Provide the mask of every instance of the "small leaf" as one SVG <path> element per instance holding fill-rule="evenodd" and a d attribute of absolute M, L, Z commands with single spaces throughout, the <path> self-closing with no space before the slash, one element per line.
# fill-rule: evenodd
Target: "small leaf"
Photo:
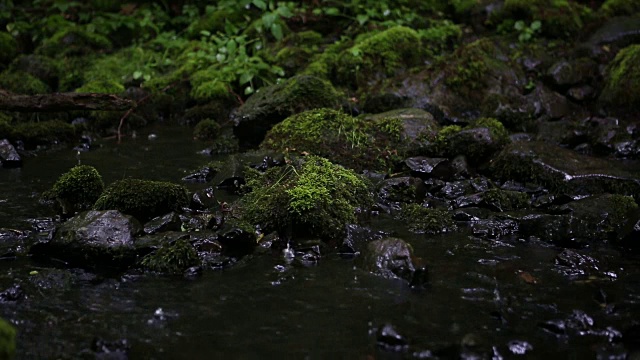
<path fill-rule="evenodd" d="M 254 91 L 253 87 L 249 86 L 247 86 L 244 91 L 244 94 L 247 95 L 252 94 Z"/>
<path fill-rule="evenodd" d="M 145 81 L 149 81 L 151 79 L 151 75 L 149 74 L 145 74 L 143 77 Z"/>
<path fill-rule="evenodd" d="M 272 13 L 267 13 L 262 16 L 262 18 L 263 24 L 265 28 L 271 28 L 271 27 L 274 23 L 276 19 L 276 15 Z"/>
<path fill-rule="evenodd" d="M 254 6 L 255 6 L 261 10 L 266 10 L 267 6 L 267 4 L 262 0 L 253 0 L 252 2 Z"/>
<path fill-rule="evenodd" d="M 525 24 L 524 21 L 520 20 L 514 24 L 514 28 L 519 31 L 521 31 L 525 28 Z"/>
<path fill-rule="evenodd" d="M 239 79 L 240 86 L 250 82 L 253 79 L 254 75 L 250 73 L 246 72 L 245 72 L 243 73 L 242 73 Z"/>
<path fill-rule="evenodd" d="M 367 15 L 361 14 L 357 16 L 356 19 L 358 21 L 359 25 L 364 25 L 369 19 L 369 17 Z"/>
<path fill-rule="evenodd" d="M 211 33 L 210 32 L 206 30 L 202 30 L 201 32 L 200 30 L 200 34 L 203 36 L 207 37 L 211 35 Z"/>
<path fill-rule="evenodd" d="M 142 77 L 142 75 L 143 75 L 141 71 L 135 71 L 133 74 L 133 79 L 136 80 Z"/>
<path fill-rule="evenodd" d="M 286 18 L 290 18 L 294 15 L 288 7 L 284 6 L 281 6 L 277 8 L 277 13 L 282 17 Z"/>
<path fill-rule="evenodd" d="M 324 10 L 324 13 L 327 15 L 335 16 L 336 15 L 340 15 L 341 13 L 339 9 L 335 7 L 329 7 Z"/>
<path fill-rule="evenodd" d="M 229 40 L 226 47 L 229 54 L 234 54 L 237 48 L 237 42 L 232 39 L 233 40 Z"/>
<path fill-rule="evenodd" d="M 540 29 L 542 24 L 540 24 L 542 23 L 538 20 L 531 22 L 530 28 L 535 31 Z"/>
<path fill-rule="evenodd" d="M 216 56 L 216 60 L 219 62 L 224 62 L 226 58 L 226 56 L 224 54 L 220 53 L 219 52 Z"/>
<path fill-rule="evenodd" d="M 280 41 L 283 37 L 282 27 L 279 25 L 281 24 L 273 23 L 270 29 L 272 34 L 276 39 L 276 40 Z"/>

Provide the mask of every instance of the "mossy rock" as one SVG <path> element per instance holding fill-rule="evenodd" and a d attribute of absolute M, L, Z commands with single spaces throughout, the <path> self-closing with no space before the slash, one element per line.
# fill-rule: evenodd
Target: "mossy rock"
<path fill-rule="evenodd" d="M 27 148 L 34 148 L 40 145 L 50 145 L 62 142 L 72 142 L 75 138 L 76 132 L 76 128 L 72 125 L 63 121 L 57 120 L 49 120 L 51 121 L 29 122 L 21 122 L 14 126 L 13 137 L 16 139 L 22 140 Z"/>
<path fill-rule="evenodd" d="M 605 78 L 605 85 L 599 99 L 599 102 L 615 113 L 621 111 L 635 109 L 637 112 L 637 104 L 640 103 L 640 45 L 631 45 L 619 51 L 613 61 L 607 66 Z"/>
<path fill-rule="evenodd" d="M 462 36 L 462 30 L 460 25 L 456 24 L 449 20 L 432 20 L 428 28 L 418 30 L 418 34 L 420 38 L 422 45 L 425 49 L 426 55 L 433 57 L 441 55 L 460 39 Z M 471 0 L 474 4 L 476 0 Z"/>
<path fill-rule="evenodd" d="M 397 26 L 361 39 L 357 39 L 355 44 L 340 55 L 338 64 L 336 81 L 349 87 L 354 83 L 363 86 L 372 81 L 395 75 L 404 70 L 420 64 L 422 57 L 420 52 L 421 46 L 421 39 L 418 33 L 413 29 L 401 26 Z"/>
<path fill-rule="evenodd" d="M 48 87 L 54 91 L 57 91 L 62 71 L 62 67 L 59 61 L 49 57 L 40 55 L 30 54 L 32 55 L 23 55 L 16 58 L 10 66 L 10 70 L 17 72 L 25 72 L 44 82 Z"/>
<path fill-rule="evenodd" d="M 358 170 L 369 169 L 387 171 L 394 168 L 406 151 L 405 146 L 412 140 L 406 137 L 405 125 L 409 119 L 404 119 L 399 116 L 378 116 L 373 119 L 357 118 L 336 110 L 323 108 L 311 110 L 294 115 L 273 127 L 267 134 L 261 147 L 265 149 L 284 152 L 310 153 L 328 158 L 344 166 Z M 423 125 L 425 132 L 429 130 L 429 125 L 437 126 L 434 122 Z"/>
<path fill-rule="evenodd" d="M 190 267 L 197 266 L 201 263 L 195 248 L 185 239 L 179 239 L 170 244 L 166 243 L 152 253 L 147 255 L 141 260 L 140 264 L 144 268 L 151 271 L 175 275 L 181 274 Z"/>
<path fill-rule="evenodd" d="M 15 39 L 8 33 L 4 32 L 0 32 L 0 69 L 2 69 L 4 65 L 8 65 L 15 57 L 17 54 L 17 43 Z"/>
<path fill-rule="evenodd" d="M 290 78 L 282 83 L 263 88 L 248 99 L 232 117 L 236 124 L 234 132 L 241 142 L 251 146 L 259 145 L 267 131 L 274 125 L 294 114 L 307 110 L 318 108 L 340 108 L 342 98 L 341 94 L 327 81 L 314 76 L 300 75 Z"/>
<path fill-rule="evenodd" d="M 457 228 L 455 223 L 450 213 L 446 210 L 426 208 L 418 204 L 408 204 L 403 207 L 399 217 L 402 221 L 406 223 L 410 231 L 418 233 L 434 234 L 453 231 Z"/>
<path fill-rule="evenodd" d="M 495 188 L 487 191 L 482 194 L 482 202 L 494 210 L 501 211 L 499 212 L 516 210 L 528 208 L 530 203 L 530 197 L 528 194 L 521 192 L 505 190 Z"/>
<path fill-rule="evenodd" d="M 537 20 L 541 21 L 541 31 L 543 35 L 552 38 L 568 38 L 578 33 L 584 25 L 584 23 L 594 17 L 591 10 L 587 7 L 577 2 L 568 0 L 505 0 L 503 7 L 498 11 L 494 12 L 489 18 L 489 22 L 503 28 L 513 28 L 514 21 L 521 20 L 527 23 Z"/>
<path fill-rule="evenodd" d="M 50 93 L 51 89 L 48 85 L 39 79 L 28 73 L 23 71 L 13 71 L 5 70 L 0 76 L 0 88 L 2 88 L 16 94 L 27 95 L 32 95 Z"/>
<path fill-rule="evenodd" d="M 16 329 L 9 323 L 5 319 L 0 318 L 0 359 L 10 359 L 14 358 L 16 346 Z"/>
<path fill-rule="evenodd" d="M 196 125 L 193 132 L 194 138 L 201 140 L 212 140 L 220 135 L 220 125 L 215 120 L 209 119 L 204 119 L 199 122 Z"/>
<path fill-rule="evenodd" d="M 125 88 L 120 82 L 111 80 L 95 80 L 87 83 L 76 89 L 75 88 L 75 92 L 80 93 L 92 93 L 115 94 L 119 94 L 124 92 Z"/>
<path fill-rule="evenodd" d="M 324 40 L 320 33 L 313 31 L 302 31 L 292 33 L 284 38 L 281 43 L 276 49 L 275 55 L 273 57 L 274 62 L 284 69 L 286 74 L 296 74 L 309 63 L 310 59 L 319 51 L 319 47 Z"/>
<path fill-rule="evenodd" d="M 600 6 L 599 12 L 604 14 L 607 16 L 611 16 L 632 15 L 640 12 L 640 2 L 633 0 L 607 0 Z"/>
<path fill-rule="evenodd" d="M 157 216 L 163 215 L 172 211 L 181 211 L 181 209 L 189 204 L 189 200 L 186 189 L 183 186 L 167 182 L 133 179 L 123 179 L 115 182 L 108 186 L 95 203 L 94 209 L 99 210 L 118 210 L 126 214 L 132 215 L 142 222 L 147 221 Z"/>
<path fill-rule="evenodd" d="M 331 163 L 326 159 L 315 156 L 308 156 L 293 165 L 270 168 L 263 174 L 253 170 L 247 175 L 247 188 L 252 190 L 242 198 L 240 205 L 244 220 L 261 226 L 265 231 L 278 231 L 284 234 L 292 232 L 291 236 L 316 236 L 328 241 L 337 241 L 344 235 L 346 224 L 357 223 L 356 208 L 368 208 L 373 201 L 369 183 L 353 171 Z"/>
<path fill-rule="evenodd" d="M 426 153 L 436 156 L 453 157 L 457 155 L 464 155 L 469 159 L 475 162 L 482 162 L 501 149 L 510 142 L 509 133 L 500 121 L 493 118 L 481 118 L 471 122 L 471 123 L 463 128 L 457 125 L 451 125 L 444 127 L 432 138 L 425 138 L 429 143 L 426 147 Z"/>
<path fill-rule="evenodd" d="M 70 56 L 85 55 L 93 53 L 97 51 L 106 51 L 112 48 L 112 42 L 105 36 L 92 32 L 87 31 L 79 27 L 67 27 L 58 31 L 52 36 L 44 41 L 40 47 L 36 49 L 36 53 L 51 56 Z"/>
<path fill-rule="evenodd" d="M 104 188 L 104 184 L 101 176 L 97 170 L 92 166 L 86 165 L 79 165 L 74 167 L 67 172 L 60 176 L 51 189 L 43 196 L 57 202 L 61 208 L 63 214 L 72 214 L 76 211 L 85 210 L 89 209 L 101 195 Z"/>

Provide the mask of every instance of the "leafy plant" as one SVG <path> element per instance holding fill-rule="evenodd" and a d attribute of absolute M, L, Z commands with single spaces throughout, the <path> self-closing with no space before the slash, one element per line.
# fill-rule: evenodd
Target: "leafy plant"
<path fill-rule="evenodd" d="M 518 40 L 522 43 L 528 42 L 537 34 L 541 31 L 541 22 L 538 20 L 533 21 L 528 27 L 523 20 L 518 20 L 514 25 L 514 29 L 519 32 Z"/>

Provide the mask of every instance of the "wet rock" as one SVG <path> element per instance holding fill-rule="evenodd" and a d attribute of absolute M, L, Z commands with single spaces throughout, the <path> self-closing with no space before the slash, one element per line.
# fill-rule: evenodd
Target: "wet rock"
<path fill-rule="evenodd" d="M 410 247 L 405 241 L 398 238 L 386 238 L 368 243 L 366 248 L 360 256 L 356 258 L 356 266 L 375 275 L 390 279 L 403 279 L 413 286 L 422 286 L 426 280 L 426 269 L 422 268 L 416 268 L 413 262 Z"/>
<path fill-rule="evenodd" d="M 458 228 L 452 219 L 451 215 L 448 211 L 439 209 L 427 208 L 418 204 L 404 204 L 398 218 L 406 224 L 409 231 L 419 233 L 434 234 L 454 231 Z"/>
<path fill-rule="evenodd" d="M 347 256 L 352 256 L 360 254 L 364 250 L 368 243 L 375 240 L 379 240 L 389 235 L 380 231 L 375 231 L 367 227 L 363 227 L 355 224 L 350 224 L 346 226 L 346 236 L 342 243 L 338 248 L 339 254 Z"/>
<path fill-rule="evenodd" d="M 248 99 L 231 117 L 235 124 L 234 133 L 238 138 L 243 146 L 256 146 L 263 140 L 266 133 L 274 125 L 294 114 L 307 110 L 318 108 L 339 108 L 341 101 L 340 96 L 330 83 L 317 77 L 306 75 L 301 75 L 290 78 L 282 83 L 263 88 Z"/>
<path fill-rule="evenodd" d="M 538 326 L 545 331 L 556 336 L 566 336 L 566 325 L 564 320 L 549 320 L 547 321 L 538 323 Z"/>
<path fill-rule="evenodd" d="M 113 210 L 107 211 L 90 211 L 81 213 L 68 221 L 60 227 L 51 241 L 35 244 L 31 249 L 32 254 L 39 257 L 56 258 L 66 261 L 76 266 L 88 268 L 109 268 L 120 269 L 131 264 L 135 258 L 134 237 L 142 231 L 142 227 L 138 221 L 132 217 Z"/>
<path fill-rule="evenodd" d="M 534 104 L 536 117 L 546 120 L 555 120 L 560 119 L 571 113 L 572 107 L 566 98 L 560 94 L 550 91 L 543 87 L 536 87 L 535 91 L 529 95 L 530 101 Z"/>
<path fill-rule="evenodd" d="M 435 195 L 448 199 L 453 200 L 463 196 L 471 195 L 486 191 L 491 187 L 487 179 L 483 177 L 479 177 L 469 180 L 454 181 L 445 183 L 445 185 L 436 192 Z M 476 200 L 469 199 L 470 203 Z M 478 201 L 480 201 L 480 197 L 478 197 Z M 465 200 L 461 200 L 461 202 L 465 202 Z"/>
<path fill-rule="evenodd" d="M 496 157 L 492 161 L 490 169 L 496 178 L 536 184 L 544 186 L 556 194 L 587 195 L 602 193 L 608 193 L 639 196 L 640 192 L 640 181 L 634 174 L 640 165 L 630 162 L 624 163 L 587 156 L 554 145 L 541 142 L 516 142 L 509 145 Z"/>
<path fill-rule="evenodd" d="M 130 346 L 127 340 L 123 339 L 116 341 L 109 341 L 99 338 L 95 338 L 92 342 L 91 346 L 91 350 L 94 354 L 96 360 L 124 360 L 129 359 L 129 352 Z"/>
<path fill-rule="evenodd" d="M 257 245 L 255 230 L 248 228 L 239 228 L 232 223 L 230 224 L 226 224 L 219 232 L 219 236 L 217 239 L 223 246 L 223 253 L 229 256 L 236 257 L 241 257 L 252 253 Z"/>
<path fill-rule="evenodd" d="M 206 213 L 187 215 L 181 217 L 182 225 L 182 230 L 189 231 L 201 231 L 207 229 L 211 229 L 216 230 L 220 228 L 224 222 L 224 215 L 218 211 L 214 213 Z"/>
<path fill-rule="evenodd" d="M 0 163 L 3 168 L 16 168 L 22 166 L 22 160 L 20 156 L 17 152 L 13 145 L 6 139 L 2 139 L 0 142 Z"/>
<path fill-rule="evenodd" d="M 377 331 L 376 338 L 377 345 L 384 350 L 389 351 L 400 352 L 408 350 L 408 340 L 404 336 L 399 333 L 393 325 L 389 324 L 385 324 Z"/>
<path fill-rule="evenodd" d="M 244 169 L 247 163 L 247 159 L 239 155 L 231 155 L 226 160 L 219 171 L 214 178 L 213 182 L 215 183 L 218 189 L 223 189 L 232 194 L 237 194 L 242 186 L 246 183 L 244 173 Z"/>
<path fill-rule="evenodd" d="M 426 193 L 426 188 L 421 179 L 414 177 L 398 177 L 384 180 L 378 187 L 377 193 L 379 201 L 383 206 L 387 206 L 395 208 L 399 208 L 399 203 L 411 203 L 420 202 L 423 200 Z"/>
<path fill-rule="evenodd" d="M 25 294 L 23 290 L 21 285 L 15 284 L 1 292 L 0 293 L 0 303 L 9 302 L 13 302 L 21 300 L 25 298 Z"/>
<path fill-rule="evenodd" d="M 420 156 L 422 157 L 413 157 L 405 159 L 405 164 L 411 171 L 411 176 L 425 179 L 433 177 L 438 178 L 447 178 L 449 172 L 448 163 L 448 159 L 444 158 L 430 158 Z"/>
<path fill-rule="evenodd" d="M 509 349 L 510 352 L 515 355 L 524 355 L 529 352 L 533 350 L 533 347 L 529 342 L 520 340 L 511 340 L 507 345 Z"/>
<path fill-rule="evenodd" d="M 511 219 L 507 219 L 494 218 L 492 219 L 481 219 L 473 221 L 469 225 L 474 236 L 482 238 L 496 240 L 514 235 L 518 232 L 519 226 L 518 221 Z"/>
<path fill-rule="evenodd" d="M 600 264 L 597 260 L 586 254 L 584 254 L 577 250 L 565 249 L 555 257 L 555 265 L 561 268 L 559 269 L 562 273 L 571 277 L 587 277 L 590 275 L 597 275 L 601 270 Z"/>
<path fill-rule="evenodd" d="M 394 93 L 382 93 L 369 96 L 367 96 L 365 100 L 362 108 L 363 112 L 371 114 L 377 114 L 393 110 L 407 107 L 409 104 L 409 98 L 401 96 Z"/>
<path fill-rule="evenodd" d="M 636 211 L 630 215 L 629 219 L 619 232 L 618 239 L 619 244 L 626 247 L 636 250 L 640 250 L 640 211 Z"/>
<path fill-rule="evenodd" d="M 217 173 L 218 169 L 208 165 L 180 179 L 185 182 L 194 183 L 206 183 L 211 181 Z"/>
<path fill-rule="evenodd" d="M 154 234 L 159 232 L 172 231 L 180 231 L 181 229 L 182 222 L 178 214 L 174 212 L 172 212 L 163 216 L 155 218 L 144 224 L 144 233 L 149 234 Z"/>
<path fill-rule="evenodd" d="M 195 191 L 191 197 L 190 208 L 196 210 L 215 210 L 219 209 L 221 205 L 218 201 L 215 196 L 213 187 L 207 187 L 207 188 Z"/>
<path fill-rule="evenodd" d="M 593 99 L 595 96 L 595 89 L 588 85 L 582 85 L 580 86 L 572 87 L 567 91 L 567 95 L 572 99 L 578 102 L 582 102 L 584 101 Z"/>
<path fill-rule="evenodd" d="M 573 85 L 591 82 L 597 75 L 597 63 L 589 58 L 582 58 L 574 60 L 561 60 L 552 65 L 548 70 L 547 73 L 551 83 L 555 88 L 562 90 L 566 89 Z"/>
<path fill-rule="evenodd" d="M 383 119 L 391 119 L 393 118 L 400 119 L 402 124 L 401 135 L 402 141 L 405 142 L 405 146 L 416 146 L 411 143 L 421 140 L 419 139 L 425 135 L 435 133 L 439 128 L 438 123 L 430 112 L 417 108 L 402 108 L 404 109 L 393 110 L 373 115 L 364 115 L 364 120 L 369 122 L 374 121 L 379 121 Z"/>
<path fill-rule="evenodd" d="M 604 57 L 607 55 L 603 49 L 603 45 L 609 48 L 613 47 L 618 49 L 640 41 L 640 22 L 638 17 L 629 16 L 631 17 L 615 17 L 611 18 L 592 34 L 586 42 L 580 46 L 581 51 L 588 55 L 595 57 Z"/>

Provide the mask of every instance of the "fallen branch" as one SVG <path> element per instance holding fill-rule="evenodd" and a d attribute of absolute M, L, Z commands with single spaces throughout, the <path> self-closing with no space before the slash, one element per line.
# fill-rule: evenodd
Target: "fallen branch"
<path fill-rule="evenodd" d="M 59 93 L 32 95 L 19 95 L 0 90 L 0 110 L 5 111 L 28 112 L 53 112 L 77 110 L 87 110 L 120 111 L 135 107 L 135 103 L 130 100 L 121 98 L 112 94 L 90 93 Z"/>

